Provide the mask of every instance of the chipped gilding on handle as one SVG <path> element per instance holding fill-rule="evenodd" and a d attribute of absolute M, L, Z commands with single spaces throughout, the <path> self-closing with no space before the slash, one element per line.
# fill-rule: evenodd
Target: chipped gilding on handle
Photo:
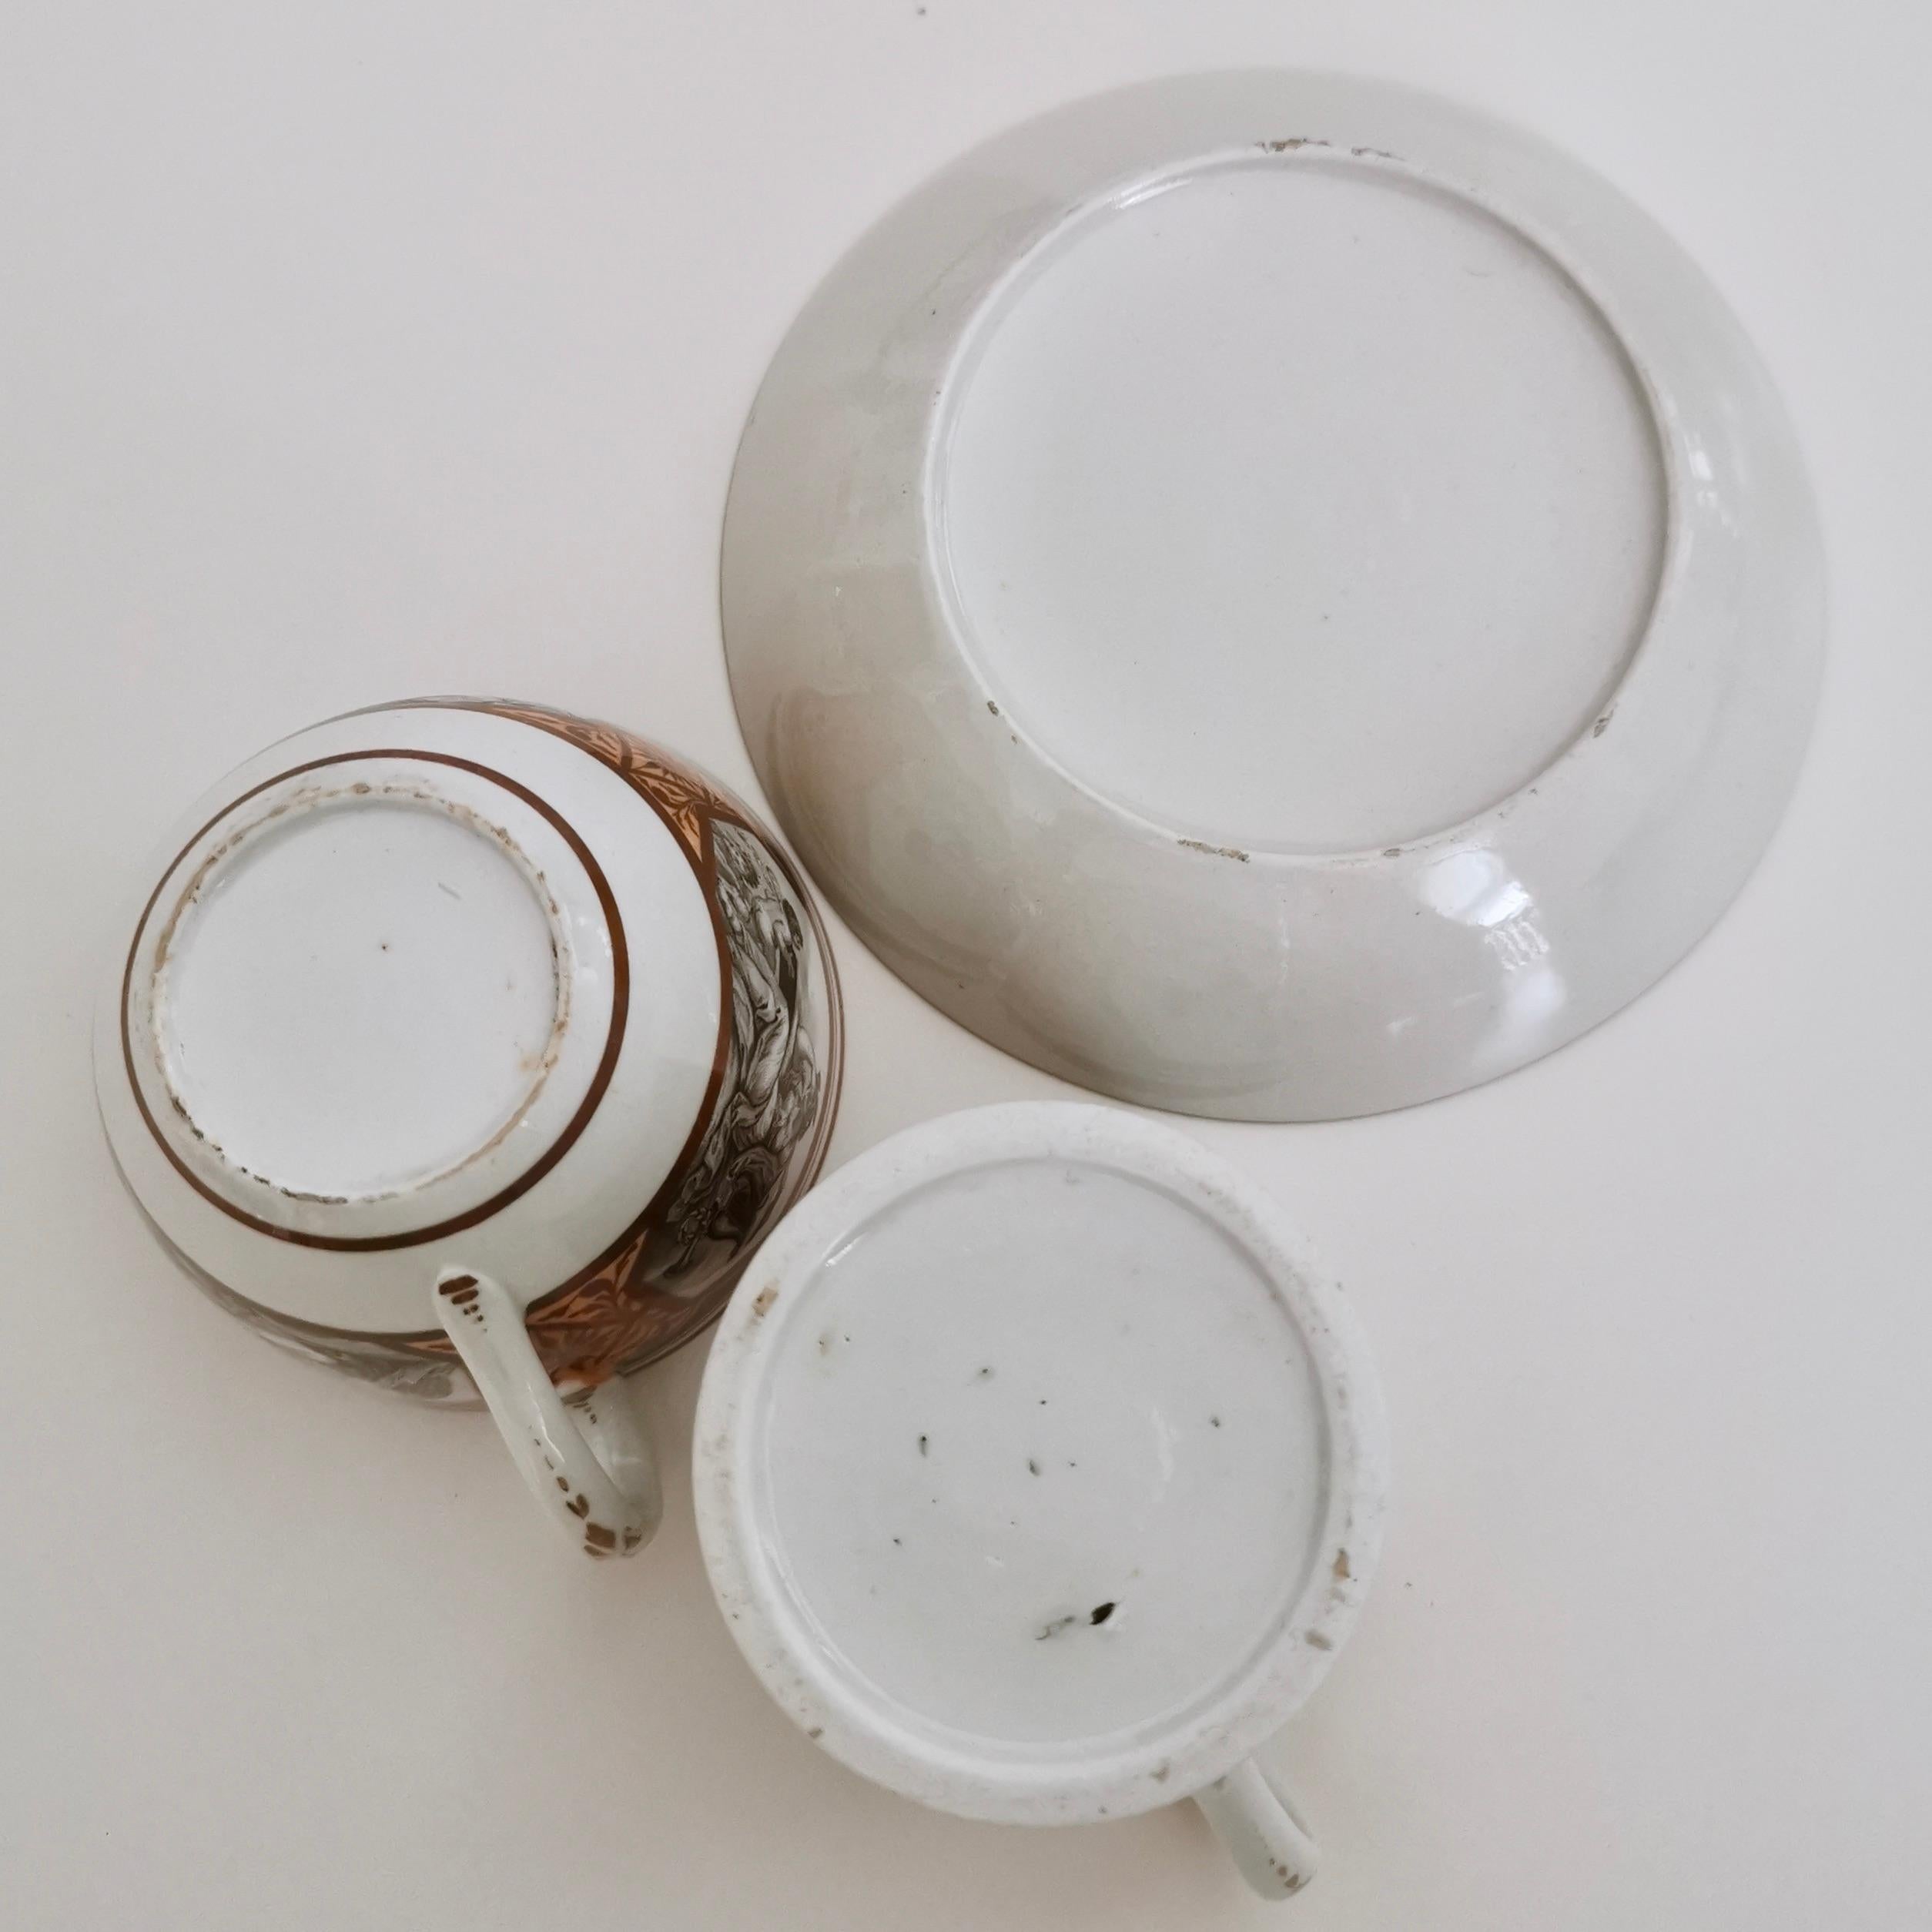
<path fill-rule="evenodd" d="M 1311 1883 L 1319 1869 L 1319 1852 L 1281 1791 L 1251 1758 L 1197 1794 L 1196 1800 L 1248 1885 L 1261 1897 L 1275 1901 L 1291 1897 Z"/>
<path fill-rule="evenodd" d="M 444 1270 L 434 1297 L 437 1312 L 532 1490 L 547 1512 L 588 1555 L 598 1558 L 633 1554 L 655 1534 L 662 1515 L 661 1489 L 653 1455 L 624 1388 L 607 1382 L 572 1413 L 558 1394 L 530 1341 L 522 1311 L 501 1284 L 464 1269 Z"/>

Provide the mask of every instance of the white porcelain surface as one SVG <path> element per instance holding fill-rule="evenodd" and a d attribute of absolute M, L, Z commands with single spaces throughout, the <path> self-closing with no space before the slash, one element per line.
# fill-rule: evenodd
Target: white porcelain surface
<path fill-rule="evenodd" d="M 702 777 L 623 732 L 536 708 L 450 699 L 348 714 L 283 739 L 226 777 L 164 839 L 102 993 L 95 1026 L 96 1088 L 110 1143 L 130 1189 L 173 1252 L 217 1301 L 283 1346 L 364 1378 L 441 1401 L 481 1393 L 545 1508 L 591 1555 L 628 1554 L 653 1532 L 662 1505 L 645 1437 L 604 1382 L 703 1327 L 758 1235 L 817 1171 L 835 1103 L 839 1058 L 836 985 L 812 906 L 752 819 Z"/>
<path fill-rule="evenodd" d="M 1719 296 L 1662 231 L 1608 185 L 1542 142 L 1458 106 L 1374 82 L 1266 72 L 1164 80 L 1062 109 L 991 140 L 915 192 L 838 264 L 778 350 L 743 436 L 725 528 L 722 606 L 734 693 L 752 754 L 786 830 L 839 907 L 892 968 L 953 1017 L 1055 1073 L 1147 1105 L 1238 1118 L 1307 1119 L 1372 1112 L 1455 1091 L 1550 1052 L 1636 996 L 1696 942 L 1740 887 L 1780 813 L 1809 731 L 1823 621 L 1819 540 L 1803 470 L 1776 393 Z"/>
<path fill-rule="evenodd" d="M 1354 1621 L 1379 1551 L 1385 1480 L 1379 1396 L 1352 1318 L 1275 1205 L 1196 1142 L 1133 1116 L 1094 1107 L 1016 1105 L 949 1116 L 896 1136 L 840 1171 L 787 1217 L 734 1294 L 708 1366 L 693 1450 L 698 1522 L 720 1602 L 747 1657 L 794 1722 L 845 1763 L 909 1796 L 973 1816 L 1033 1823 L 1087 1821 L 1158 1807 L 1227 1779 L 1312 1691 Z M 1220 1795 L 1262 1837 L 1301 1839 L 1277 1803 Z M 1272 1892 L 1297 1890 L 1312 1869 L 1306 1849 L 1257 1867 Z"/>
<path fill-rule="evenodd" d="M 0 36 L 0 793 L 11 916 L 0 958 L 0 1920 L 15 1932 L 1907 1932 L 1932 1899 L 1932 1565 L 1927 1099 L 1932 687 L 1932 292 L 1923 109 L 1932 15 L 1801 0 L 1625 0 L 1615 9 L 1495 0 L 1136 5 L 1121 0 L 752 0 L 718 8 L 222 7 L 12 7 Z M 635 1377 L 664 1453 L 665 1524 L 638 1563 L 575 1561 L 530 1505 L 491 1428 L 284 1360 L 183 1287 L 121 1196 L 87 1073 L 92 995 L 149 832 L 237 758 L 299 724 L 410 691 L 524 690 L 647 729 L 758 802 L 716 645 L 718 522 L 738 431 L 770 355 L 829 263 L 950 156 L 1045 107 L 1153 72 L 1284 61 L 1415 79 L 1540 129 L 1641 202 L 1703 263 L 1765 352 L 1805 440 L 1832 558 L 1832 635 L 1816 733 L 1786 823 L 1733 911 L 1622 1021 L 1462 1100 L 1318 1130 L 1188 1126 L 1290 1207 L 1368 1328 L 1395 1428 L 1396 1505 L 1371 1597 L 1337 1666 L 1270 1752 L 1306 1802 L 1328 1868 L 1289 1907 L 1251 1899 L 1190 1805 L 1070 1831 L 980 1824 L 905 1802 L 829 1760 L 778 1713 L 725 1635 L 695 1539 L 684 1463 L 703 1338 Z M 852 1039 L 832 1160 L 949 1110 L 1069 1093 L 946 1020 L 833 926 Z"/>

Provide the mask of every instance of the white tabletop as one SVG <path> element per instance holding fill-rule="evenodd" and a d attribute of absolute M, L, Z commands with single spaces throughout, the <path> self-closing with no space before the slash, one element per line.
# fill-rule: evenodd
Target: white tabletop
<path fill-rule="evenodd" d="M 1323 10 L 1234 0 L 812 0 L 812 5 L 226 7 L 15 7 L 0 35 L 0 773 L 9 900 L 0 1097 L 0 1922 L 23 1928 L 757 1927 L 1151 1932 L 1294 1922 L 1315 1932 L 1914 1927 L 1932 1910 L 1932 1441 L 1924 827 L 1932 819 L 1932 478 L 1926 18 L 1904 6 L 1368 0 Z M 827 1761 L 767 1702 L 715 1613 L 691 1530 L 686 1442 L 702 1344 L 644 1378 L 668 1468 L 665 1530 L 637 1562 L 594 1567 L 560 1545 L 480 1418 L 431 1413 L 280 1358 L 196 1295 L 154 1249 L 112 1177 L 89 1093 L 87 1011 L 142 853 L 159 827 L 229 765 L 313 718 L 414 691 L 511 692 L 618 718 L 682 748 L 751 792 L 717 638 L 717 529 L 735 439 L 765 361 L 815 279 L 875 214 L 952 153 L 1020 116 L 1102 85 L 1189 67 L 1292 62 L 1379 72 L 1455 93 L 1564 142 L 1653 210 L 1728 292 L 1783 384 L 1818 481 L 1835 583 L 1832 651 L 1812 758 L 1759 876 L 1709 941 L 1640 1004 L 1555 1058 L 1477 1093 L 1349 1125 L 1195 1130 L 1282 1194 L 1356 1298 L 1386 1378 L 1398 1478 L 1387 1560 L 1358 1635 L 1277 1750 L 1325 1843 L 1325 1875 L 1292 1907 L 1251 1901 L 1192 1809 L 1062 1833 L 990 1828 L 919 1811 Z M 939 1020 L 840 931 L 851 1056 L 835 1159 L 946 1108 L 1065 1091 Z"/>

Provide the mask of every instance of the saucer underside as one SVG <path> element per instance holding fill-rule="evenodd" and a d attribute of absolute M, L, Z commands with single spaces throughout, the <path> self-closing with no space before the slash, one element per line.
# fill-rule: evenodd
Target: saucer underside
<path fill-rule="evenodd" d="M 1252 73 L 1168 80 L 1075 105 L 999 137 L 913 194 L 837 266 L 780 347 L 745 430 L 725 521 L 722 601 L 735 699 L 760 777 L 802 856 L 861 936 L 926 998 L 990 1040 L 1063 1076 L 1138 1103 L 1233 1118 L 1309 1119 L 1372 1112 L 1455 1092 L 1550 1052 L 1639 995 L 1697 941 L 1743 883 L 1782 812 L 1807 736 L 1823 637 L 1822 563 L 1810 491 L 1777 396 L 1720 298 L 1656 226 L 1593 174 L 1529 136 L 1403 89 L 1328 78 Z"/>

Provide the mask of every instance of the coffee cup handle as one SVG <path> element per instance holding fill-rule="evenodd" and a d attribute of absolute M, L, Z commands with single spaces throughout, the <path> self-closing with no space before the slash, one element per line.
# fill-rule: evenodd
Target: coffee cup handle
<path fill-rule="evenodd" d="M 622 1385 L 613 1380 L 569 1407 L 558 1395 L 529 1337 L 523 1309 L 500 1284 L 487 1277 L 453 1266 L 440 1272 L 434 1296 L 437 1314 L 532 1490 L 566 1532 L 591 1557 L 631 1555 L 655 1534 L 662 1515 L 661 1488 L 650 1442 Z"/>
<path fill-rule="evenodd" d="M 1262 1897 L 1279 1900 L 1295 1895 L 1314 1878 L 1318 1868 L 1318 1850 L 1281 1786 L 1251 1757 L 1197 1794 L 1195 1799 L 1249 1886 Z"/>

